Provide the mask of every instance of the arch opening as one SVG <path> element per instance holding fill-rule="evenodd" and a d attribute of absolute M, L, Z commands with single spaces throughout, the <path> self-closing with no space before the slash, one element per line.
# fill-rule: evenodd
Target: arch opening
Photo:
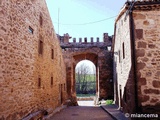
<path fill-rule="evenodd" d="M 93 62 L 92 62 L 88 60 L 81 60 L 83 61 L 78 62 L 75 68 L 75 83 L 76 95 L 78 103 L 81 107 L 82 104 L 82 106 L 86 105 L 84 106 L 92 106 L 94 105 L 94 101 L 96 94 L 97 87 L 96 84 L 96 67 Z"/>

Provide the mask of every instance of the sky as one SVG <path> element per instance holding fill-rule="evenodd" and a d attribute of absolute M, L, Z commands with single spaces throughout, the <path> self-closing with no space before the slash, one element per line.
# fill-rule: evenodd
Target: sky
<path fill-rule="evenodd" d="M 84 65 L 88 67 L 88 72 L 89 70 L 88 74 L 95 74 L 96 73 L 96 69 L 94 64 L 92 64 L 94 63 L 88 60 L 83 60 L 81 61 L 77 64 L 75 69 L 78 69 L 81 65 L 85 64 Z"/>
<path fill-rule="evenodd" d="M 84 41 L 84 36 L 85 37 L 87 37 L 88 41 L 90 41 L 90 37 L 94 37 L 94 41 L 96 41 L 96 38 L 99 37 L 101 42 L 103 37 L 103 33 L 108 33 L 109 35 L 110 36 L 114 34 L 114 25 L 116 17 L 119 13 L 124 4 L 127 0 L 46 0 L 49 12 L 51 17 L 55 32 L 61 36 L 67 33 L 72 37 L 71 42 L 73 41 L 73 38 L 77 38 L 76 39 L 78 43 L 80 37 L 83 38 L 82 41 Z M 88 61 L 81 61 L 81 62 L 76 65 L 79 66 L 84 63 L 86 63 L 92 70 L 93 66 L 95 67 L 92 62 Z M 59 28 L 58 25 L 58 18 L 59 20 Z"/>
<path fill-rule="evenodd" d="M 48 8 L 52 21 L 55 30 L 57 34 L 62 35 L 66 33 L 67 33 L 73 38 L 77 38 L 77 42 L 80 37 L 82 38 L 87 37 L 88 41 L 90 41 L 90 37 L 94 37 L 94 40 L 96 40 L 96 37 L 99 37 L 101 42 L 102 41 L 103 33 L 108 33 L 110 36 L 114 34 L 114 24 L 116 17 L 119 13 L 124 4 L 127 0 L 108 0 L 60 0 L 46 0 Z M 58 18 L 59 20 L 59 28 L 58 25 Z"/>

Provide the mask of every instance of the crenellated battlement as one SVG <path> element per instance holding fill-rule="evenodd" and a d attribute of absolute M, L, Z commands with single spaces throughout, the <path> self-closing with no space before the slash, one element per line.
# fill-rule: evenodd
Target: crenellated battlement
<path fill-rule="evenodd" d="M 94 37 L 90 37 L 89 41 L 87 38 L 88 37 L 83 38 L 79 38 L 77 41 L 76 38 L 75 38 L 70 37 L 68 33 L 67 33 L 65 34 L 63 35 L 65 36 L 61 36 L 59 37 L 60 43 L 61 48 L 66 50 L 71 48 L 71 49 L 75 48 L 75 49 L 79 48 L 77 49 L 85 48 L 89 48 L 96 47 L 104 49 L 108 49 L 108 45 L 109 46 L 111 47 L 112 43 L 112 40 L 113 36 L 108 36 L 108 33 L 104 33 L 103 36 L 103 41 L 100 42 L 100 38 L 98 37 L 97 36 L 94 40 Z M 72 42 L 70 42 L 68 41 L 72 38 Z"/>
<path fill-rule="evenodd" d="M 87 43 L 85 44 L 89 43 L 87 44 L 94 43 L 100 43 L 98 42 L 102 41 L 102 43 L 104 43 L 111 44 L 112 42 L 112 40 L 113 36 L 108 36 L 108 33 L 104 33 L 103 36 L 103 40 L 99 40 L 101 39 L 99 37 L 93 38 L 95 37 L 90 37 L 90 39 L 86 38 L 88 37 L 82 38 L 77 38 L 79 39 L 73 38 L 71 37 L 71 35 L 70 37 L 68 33 L 64 34 L 63 36 L 59 36 L 58 34 L 58 37 L 61 45 L 62 44 L 66 44 L 70 43 L 71 44 L 78 43 L 82 44 L 83 43 Z M 71 40 L 70 41 L 71 38 L 73 39 Z"/>
<path fill-rule="evenodd" d="M 76 38 L 73 38 L 73 44 L 74 43 L 88 43 L 99 42 L 99 37 L 96 38 L 96 40 L 95 42 L 93 37 L 92 36 L 88 42 L 87 36 L 86 38 L 85 36 L 84 41 L 81 40 L 84 38 L 79 38 L 79 41 L 76 41 Z M 72 42 L 68 42 L 71 43 L 72 43 Z"/>

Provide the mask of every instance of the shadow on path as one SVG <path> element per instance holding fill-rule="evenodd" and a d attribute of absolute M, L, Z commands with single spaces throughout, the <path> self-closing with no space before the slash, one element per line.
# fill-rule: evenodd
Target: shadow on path
<path fill-rule="evenodd" d="M 68 107 L 60 112 L 51 117 L 51 119 L 49 120 L 112 120 L 114 119 L 101 108 L 98 106 L 71 106 L 73 107 Z"/>

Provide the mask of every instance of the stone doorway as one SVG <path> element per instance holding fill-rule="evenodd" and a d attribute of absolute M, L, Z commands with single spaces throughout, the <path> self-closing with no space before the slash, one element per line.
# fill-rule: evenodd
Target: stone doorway
<path fill-rule="evenodd" d="M 96 84 L 96 68 L 95 66 L 91 61 L 87 60 L 83 60 L 78 63 L 77 64 L 75 68 L 75 87 L 76 95 L 78 103 L 78 105 L 82 105 L 83 104 L 84 106 L 85 102 L 88 103 L 88 102 L 93 104 L 93 106 L 95 102 L 96 104 L 96 94 L 98 89 L 95 87 L 99 87 Z"/>

